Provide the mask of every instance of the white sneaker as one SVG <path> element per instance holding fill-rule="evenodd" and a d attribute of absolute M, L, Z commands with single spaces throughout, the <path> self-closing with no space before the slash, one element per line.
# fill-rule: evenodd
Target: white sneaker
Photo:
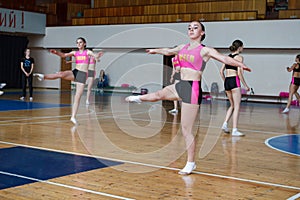
<path fill-rule="evenodd" d="M 141 103 L 142 102 L 139 97 L 140 96 L 129 96 L 125 99 L 128 103 L 129 102 Z"/>
<path fill-rule="evenodd" d="M 44 79 L 44 74 L 34 73 L 33 75 L 35 78 L 36 76 L 39 81 L 43 81 Z"/>
<path fill-rule="evenodd" d="M 287 114 L 288 113 L 290 109 L 289 108 L 285 108 L 282 112 L 282 114 Z"/>
<path fill-rule="evenodd" d="M 196 165 L 194 161 L 194 163 L 188 162 L 183 169 L 178 172 L 178 174 L 183 175 L 187 175 L 191 174 L 191 173 L 195 168 L 196 170 Z"/>
<path fill-rule="evenodd" d="M 4 92 L 2 91 L 0 91 L 0 96 L 4 94 Z"/>
<path fill-rule="evenodd" d="M 77 120 L 73 117 L 72 116 L 70 120 L 74 125 L 78 125 L 78 124 Z"/>
<path fill-rule="evenodd" d="M 238 131 L 232 131 L 232 136 L 241 137 L 241 136 L 245 136 L 246 135 Z"/>
<path fill-rule="evenodd" d="M 1 89 L 6 86 L 6 83 L 1 83 L 0 85 L 0 89 Z"/>
<path fill-rule="evenodd" d="M 90 103 L 87 99 L 86 101 L 86 105 L 89 105 Z"/>
<path fill-rule="evenodd" d="M 171 114 L 178 114 L 178 110 L 177 109 L 173 109 L 168 112 Z"/>
<path fill-rule="evenodd" d="M 222 128 L 223 132 L 229 134 L 227 133 L 231 133 L 230 132 L 228 128 L 227 125 L 223 124 Z"/>
<path fill-rule="evenodd" d="M 21 98 L 20 96 L 20 100 L 23 101 L 25 100 L 25 97 L 22 96 Z"/>
<path fill-rule="evenodd" d="M 31 103 L 33 101 L 33 97 L 30 97 L 29 100 Z"/>
<path fill-rule="evenodd" d="M 226 127 L 222 127 L 223 132 L 227 134 L 230 133 L 229 129 Z"/>

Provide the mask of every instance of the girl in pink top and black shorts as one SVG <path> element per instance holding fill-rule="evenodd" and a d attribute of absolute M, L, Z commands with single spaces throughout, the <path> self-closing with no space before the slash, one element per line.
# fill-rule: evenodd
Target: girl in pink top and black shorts
<path fill-rule="evenodd" d="M 78 124 L 76 118 L 75 118 L 77 113 L 80 101 L 81 96 L 82 96 L 87 78 L 89 60 L 91 56 L 97 58 L 95 59 L 99 59 L 103 54 L 103 52 L 99 52 L 98 54 L 95 54 L 91 51 L 86 49 L 86 41 L 84 38 L 80 37 L 78 38 L 77 38 L 76 42 L 78 49 L 77 51 L 72 51 L 68 53 L 64 53 L 51 49 L 50 52 L 63 58 L 74 56 L 76 61 L 76 65 L 75 69 L 71 71 L 72 70 L 61 71 L 57 73 L 53 74 L 46 74 L 34 73 L 34 77 L 35 75 L 40 81 L 45 80 L 54 80 L 60 78 L 66 80 L 74 81 L 76 84 L 76 94 L 75 94 L 73 106 L 72 111 L 72 115 L 70 120 L 73 124 L 77 125 Z"/>
<path fill-rule="evenodd" d="M 213 48 L 201 45 L 201 43 L 205 36 L 205 27 L 200 21 L 192 21 L 188 26 L 188 36 L 191 41 L 187 44 L 179 45 L 173 48 L 146 49 L 149 54 L 160 54 L 168 56 L 174 55 L 178 55 L 179 62 L 180 66 L 176 68 L 180 69 L 181 79 L 179 83 L 170 85 L 160 90 L 155 92 L 137 96 L 130 96 L 125 99 L 128 102 L 135 102 L 140 103 L 144 101 L 154 102 L 161 100 L 182 100 L 181 113 L 181 125 L 182 133 L 184 137 L 187 151 L 187 162 L 184 168 L 179 171 L 179 174 L 186 175 L 190 174 L 196 167 L 195 158 L 195 151 L 196 147 L 195 138 L 192 130 L 195 121 L 199 113 L 199 108 L 202 98 L 201 79 L 205 64 L 210 58 L 215 59 L 226 64 L 227 64 L 251 70 L 242 63 L 227 56 L 221 54 Z"/>

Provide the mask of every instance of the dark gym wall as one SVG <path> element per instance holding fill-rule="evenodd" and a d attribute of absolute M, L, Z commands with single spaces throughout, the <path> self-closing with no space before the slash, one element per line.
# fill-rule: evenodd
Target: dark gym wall
<path fill-rule="evenodd" d="M 27 47 L 28 41 L 27 37 L 19 36 L 13 36 L 0 34 L 0 59 L 1 57 L 0 66 L 0 83 L 4 82 L 7 83 L 6 89 L 7 88 L 21 88 L 21 76 L 20 61 L 21 59 L 24 55 L 24 51 Z"/>

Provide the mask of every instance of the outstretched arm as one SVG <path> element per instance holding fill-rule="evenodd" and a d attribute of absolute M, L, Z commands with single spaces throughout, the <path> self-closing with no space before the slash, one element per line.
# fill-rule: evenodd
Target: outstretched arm
<path fill-rule="evenodd" d="M 61 58 L 65 58 L 71 56 L 75 55 L 74 54 L 74 52 L 73 51 L 69 53 L 63 53 L 59 51 L 52 49 L 50 49 L 50 53 L 60 56 Z"/>
<path fill-rule="evenodd" d="M 146 52 L 149 54 L 160 54 L 168 56 L 175 55 L 182 49 L 183 45 L 178 45 L 180 46 L 177 46 L 173 48 L 166 48 L 150 49 L 146 49 Z"/>
<path fill-rule="evenodd" d="M 241 62 L 234 59 L 228 56 L 223 55 L 213 48 L 208 47 L 204 47 L 201 52 L 202 57 L 206 59 L 206 62 L 209 58 L 213 58 L 225 64 L 227 64 L 233 66 L 239 67 L 245 70 L 250 72 L 252 70 L 246 66 L 246 65 Z"/>
<path fill-rule="evenodd" d="M 294 70 L 297 65 L 297 63 L 294 63 L 291 67 L 287 67 L 287 71 L 290 72 Z"/>
<path fill-rule="evenodd" d="M 101 56 L 102 57 L 104 53 L 104 52 L 101 51 L 97 53 L 93 53 L 95 52 L 89 50 L 88 53 L 89 56 L 93 56 L 98 62 Z"/>

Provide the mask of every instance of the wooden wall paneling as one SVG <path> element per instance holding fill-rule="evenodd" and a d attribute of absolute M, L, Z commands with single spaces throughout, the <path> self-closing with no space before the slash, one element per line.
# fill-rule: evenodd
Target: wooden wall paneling
<path fill-rule="evenodd" d="M 300 1 L 298 0 L 289 0 L 288 3 L 288 9 L 300 9 Z"/>
<path fill-rule="evenodd" d="M 46 21 L 46 26 L 53 26 L 57 25 L 57 15 L 49 14 L 47 14 Z"/>
<path fill-rule="evenodd" d="M 68 2 L 67 6 L 67 21 L 70 21 L 72 18 L 77 17 L 78 13 L 83 13 L 85 8 L 89 8 L 91 6 L 86 4 L 69 3 Z"/>
<path fill-rule="evenodd" d="M 267 7 L 267 1 L 265 0 L 254 0 L 254 10 L 257 10 L 258 12 L 258 18 L 263 19 L 265 18 Z"/>
<path fill-rule="evenodd" d="M 279 19 L 293 19 L 300 18 L 300 9 L 290 9 L 286 10 L 279 10 Z"/>

